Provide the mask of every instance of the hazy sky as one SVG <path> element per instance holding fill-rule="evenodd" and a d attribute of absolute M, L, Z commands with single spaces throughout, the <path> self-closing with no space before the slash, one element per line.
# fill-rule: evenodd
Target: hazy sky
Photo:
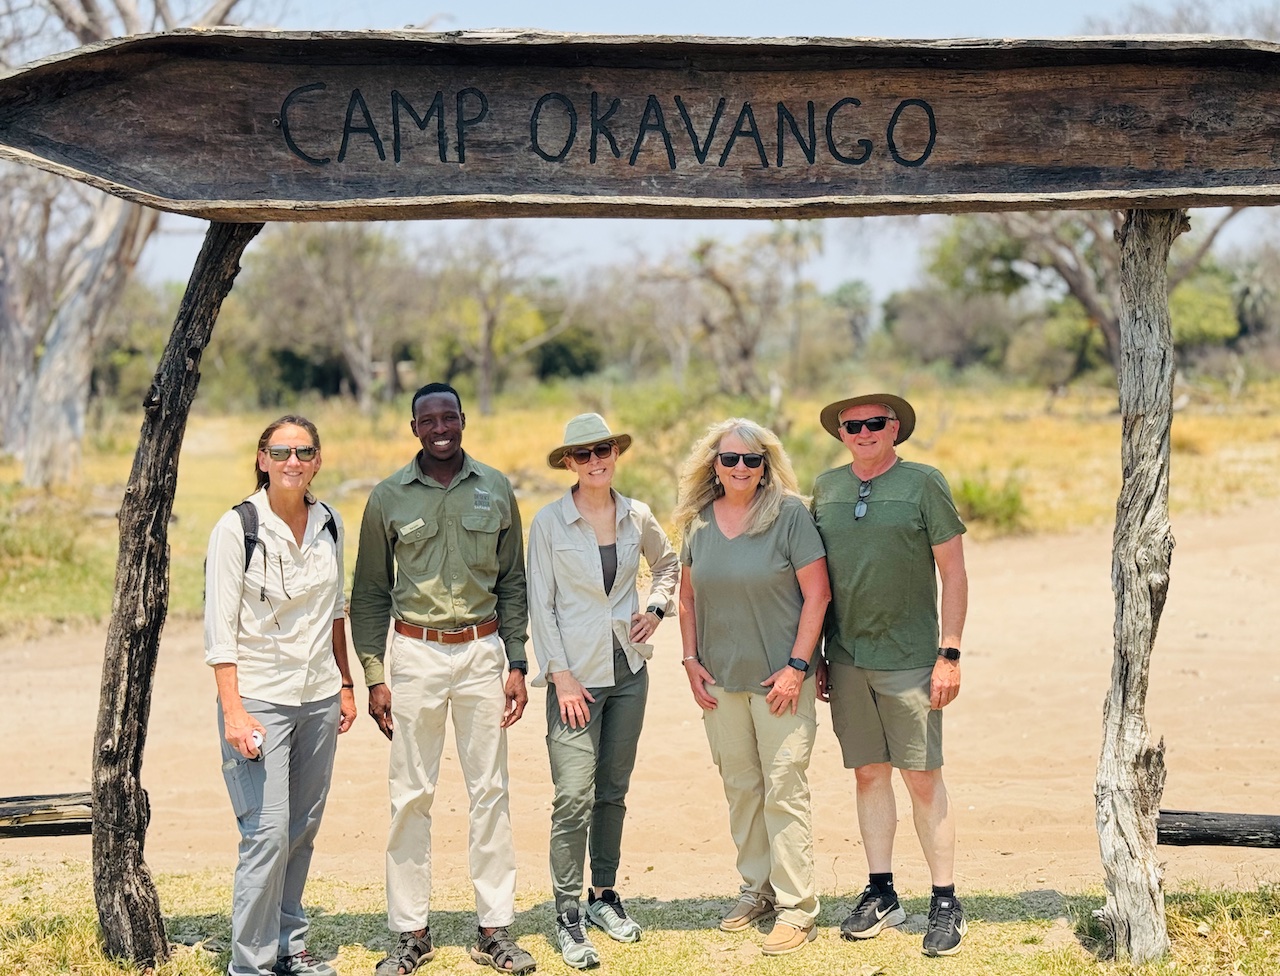
<path fill-rule="evenodd" d="M 641 0 L 632 3 L 615 0 L 436 0 L 291 0 L 277 25 L 287 29 L 327 30 L 392 29 L 413 25 L 443 30 L 513 27 L 587 33 L 638 34 L 694 34 L 736 36 L 846 36 L 916 38 L 957 37 L 1059 37 L 1084 34 L 1089 23 L 1118 19 L 1134 5 L 1116 0 L 1075 0 L 1069 4 L 1016 0 L 910 0 L 906 2 L 855 0 Z M 574 219 L 525 221 L 546 243 L 548 270 L 555 271 L 571 263 L 627 260 L 638 249 L 658 254 L 712 234 L 733 238 L 763 227 L 749 221 L 689 221 Z M 826 252 L 810 271 L 826 289 L 852 277 L 868 281 L 878 299 L 913 282 L 918 272 L 918 241 L 923 232 L 877 218 L 828 220 Z M 150 246 L 143 268 L 152 279 L 186 279 L 203 235 L 203 222 L 167 217 L 164 226 L 170 230 Z M 1247 5 L 1229 0 L 1204 0 L 1220 17 Z M 1164 11 L 1174 7 L 1174 0 L 1147 0 L 1146 6 Z"/>

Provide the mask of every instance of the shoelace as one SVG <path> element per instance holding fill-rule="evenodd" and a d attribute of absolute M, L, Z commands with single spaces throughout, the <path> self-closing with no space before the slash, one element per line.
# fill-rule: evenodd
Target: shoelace
<path fill-rule="evenodd" d="M 954 925 L 954 914 L 956 904 L 954 900 L 945 898 L 936 900 L 931 904 L 929 921 L 931 926 L 950 927 Z"/>
<path fill-rule="evenodd" d="M 614 910 L 617 915 L 622 919 L 629 918 L 621 901 L 615 894 L 612 900 L 603 895 L 598 900 L 604 905 Z"/>
<path fill-rule="evenodd" d="M 281 968 L 286 972 L 290 971 L 295 963 L 307 967 L 314 968 L 319 960 L 307 949 L 302 950 L 304 951 L 286 957 L 282 957 L 280 961 L 283 965 Z"/>

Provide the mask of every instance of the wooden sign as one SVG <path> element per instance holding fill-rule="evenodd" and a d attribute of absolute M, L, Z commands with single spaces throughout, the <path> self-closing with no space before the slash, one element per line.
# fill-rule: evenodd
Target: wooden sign
<path fill-rule="evenodd" d="M 550 35 L 515 32 L 306 34 L 225 30 L 176 32 L 110 42 L 35 64 L 0 80 L 0 155 L 69 176 L 152 207 L 219 220 L 371 219 L 532 215 L 793 217 L 1051 208 L 1170 207 L 1273 203 L 1280 199 L 1280 47 L 1264 42 L 1177 37 L 1013 41 L 763 40 Z"/>

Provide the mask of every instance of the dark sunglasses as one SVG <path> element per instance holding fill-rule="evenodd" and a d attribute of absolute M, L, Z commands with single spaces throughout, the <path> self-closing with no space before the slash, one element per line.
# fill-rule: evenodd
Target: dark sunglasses
<path fill-rule="evenodd" d="M 872 481 L 861 481 L 859 486 L 858 495 L 858 500 L 855 506 L 854 513 L 854 520 L 859 520 L 866 515 L 868 508 L 868 504 L 867 500 L 872 490 Z"/>
<path fill-rule="evenodd" d="M 584 447 L 576 448 L 569 452 L 569 456 L 578 464 L 587 464 L 593 456 L 599 459 L 604 459 L 610 456 L 617 444 L 612 441 L 597 444 L 591 447 Z"/>
<path fill-rule="evenodd" d="M 750 469 L 760 468 L 765 458 L 762 454 L 752 453 L 723 452 L 718 454 L 718 460 L 726 468 L 736 467 L 740 460 Z"/>
<path fill-rule="evenodd" d="M 852 436 L 860 433 L 864 426 L 870 431 L 875 432 L 882 431 L 893 418 L 882 416 L 878 416 L 862 420 L 846 420 L 839 423 L 846 433 Z"/>
<path fill-rule="evenodd" d="M 265 449 L 271 459 L 278 462 L 288 460 L 291 454 L 295 452 L 299 461 L 308 462 L 314 459 L 319 451 L 317 447 L 308 445 L 293 447 L 285 445 L 272 445 Z"/>

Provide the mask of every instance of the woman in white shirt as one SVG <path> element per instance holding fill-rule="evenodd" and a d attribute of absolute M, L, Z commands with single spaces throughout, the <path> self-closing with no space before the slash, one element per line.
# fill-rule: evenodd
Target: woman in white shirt
<path fill-rule="evenodd" d="M 542 670 L 532 684 L 547 687 L 548 748 L 555 793 L 552 815 L 550 859 L 557 914 L 555 937 L 565 963 L 579 969 L 597 964 L 600 957 L 583 930 L 587 920 L 619 942 L 636 942 L 642 933 L 615 891 L 625 807 L 648 690 L 647 660 L 653 653 L 648 641 L 673 603 L 680 572 L 676 555 L 649 506 L 616 493 L 612 487 L 617 459 L 632 443 L 628 433 L 613 434 L 599 414 L 582 414 L 568 422 L 563 443 L 548 455 L 549 466 L 576 474 L 577 482 L 564 496 L 542 509 L 531 522 L 528 550 L 529 609 L 534 651 Z M 650 568 L 652 581 L 645 611 L 641 613 L 636 580 L 642 555 Z M 591 883 L 584 913 L 580 905 L 587 845 L 590 849 Z"/>
<path fill-rule="evenodd" d="M 259 440 L 254 469 L 258 491 L 221 518 L 211 533 L 206 562 L 205 650 L 217 684 L 224 775 L 241 836 L 233 893 L 230 976 L 332 976 L 333 968 L 306 950 L 308 922 L 302 904 L 303 889 L 330 782 L 337 735 L 349 729 L 357 714 L 347 657 L 343 593 L 343 527 L 337 512 L 313 497 L 308 486 L 321 467 L 320 438 L 314 425 L 303 417 L 284 416 L 266 428 Z"/>

